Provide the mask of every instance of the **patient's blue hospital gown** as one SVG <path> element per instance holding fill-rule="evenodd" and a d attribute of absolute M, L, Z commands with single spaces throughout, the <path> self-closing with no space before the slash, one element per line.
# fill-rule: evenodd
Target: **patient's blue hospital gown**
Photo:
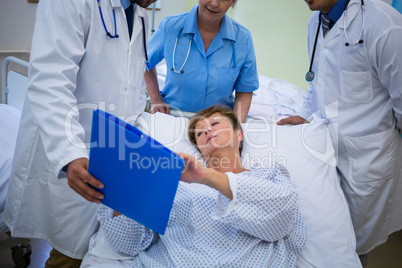
<path fill-rule="evenodd" d="M 109 208 L 102 205 L 98 211 L 98 218 L 110 244 L 115 250 L 135 257 L 130 267 L 295 267 L 297 254 L 302 250 L 306 240 L 305 229 L 297 205 L 297 195 L 294 191 L 289 178 L 288 171 L 280 165 L 276 164 L 268 168 L 255 168 L 239 174 L 227 173 L 234 200 L 229 199 L 214 189 L 204 185 L 180 182 L 165 235 L 160 235 L 138 223 L 124 216 L 113 217 L 113 211 Z"/>

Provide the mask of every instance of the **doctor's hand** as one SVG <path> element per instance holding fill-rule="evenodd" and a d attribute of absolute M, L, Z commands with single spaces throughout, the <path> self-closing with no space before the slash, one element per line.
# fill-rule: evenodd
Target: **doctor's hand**
<path fill-rule="evenodd" d="M 280 125 L 288 124 L 293 125 L 297 125 L 302 124 L 309 123 L 308 121 L 303 118 L 299 116 L 291 116 L 286 118 L 285 118 L 278 121 L 277 124 Z"/>
<path fill-rule="evenodd" d="M 75 191 L 87 200 L 91 202 L 96 202 L 94 203 L 100 204 L 102 199 L 104 198 L 103 194 L 97 191 L 90 186 L 91 185 L 97 188 L 102 188 L 105 186 L 101 182 L 93 177 L 88 171 L 88 166 L 89 160 L 86 158 L 79 158 L 69 163 L 67 169 L 68 185 Z"/>
<path fill-rule="evenodd" d="M 156 103 L 152 103 L 152 104 L 151 108 L 149 112 L 152 114 L 156 113 L 157 112 L 168 114 L 170 114 L 170 106 L 164 102 L 163 101 Z"/>

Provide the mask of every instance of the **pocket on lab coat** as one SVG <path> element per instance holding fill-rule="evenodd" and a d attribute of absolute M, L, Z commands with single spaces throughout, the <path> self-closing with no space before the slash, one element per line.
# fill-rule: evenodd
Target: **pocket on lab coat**
<path fill-rule="evenodd" d="M 59 173 L 57 178 L 50 177 L 48 182 L 49 188 L 52 192 L 54 197 L 61 200 L 69 202 L 76 201 L 80 203 L 85 201 L 85 199 L 80 195 L 73 190 L 68 184 L 67 179 L 67 174 L 63 171 Z"/>
<path fill-rule="evenodd" d="M 359 184 L 360 183 L 366 183 L 379 181 L 391 178 L 394 176 L 395 170 L 395 164 L 397 143 L 398 139 L 394 138 L 397 134 L 395 128 L 388 129 L 389 130 L 369 135 L 358 137 L 353 137 L 343 136 L 348 155 L 349 165 L 349 173 L 351 176 L 352 182 Z"/>
<path fill-rule="evenodd" d="M 365 103 L 370 102 L 373 98 L 373 94 L 372 76 L 370 71 L 360 72 L 356 72 L 344 71 L 340 70 L 340 85 L 341 97 L 344 102 L 351 103 Z"/>

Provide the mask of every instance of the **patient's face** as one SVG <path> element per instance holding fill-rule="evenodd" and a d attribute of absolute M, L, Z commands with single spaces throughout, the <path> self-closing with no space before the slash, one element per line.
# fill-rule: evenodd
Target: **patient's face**
<path fill-rule="evenodd" d="M 240 130 L 234 130 L 231 123 L 229 119 L 219 114 L 214 114 L 209 117 L 199 120 L 196 125 L 195 130 L 195 134 L 197 145 L 199 149 L 203 156 L 207 158 L 212 155 L 216 151 L 221 149 L 230 148 L 235 148 L 238 150 L 240 140 L 242 140 L 242 135 L 240 139 L 238 138 Z"/>

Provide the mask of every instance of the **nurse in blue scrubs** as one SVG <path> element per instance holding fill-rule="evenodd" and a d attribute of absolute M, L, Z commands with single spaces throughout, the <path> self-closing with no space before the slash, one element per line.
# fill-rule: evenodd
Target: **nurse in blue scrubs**
<path fill-rule="evenodd" d="M 222 104 L 231 107 L 239 117 L 240 121 L 244 122 L 249 109 L 253 93 L 259 86 L 253 42 L 250 32 L 244 27 L 226 15 L 227 10 L 235 4 L 237 0 L 198 0 L 198 4 L 190 12 L 165 18 L 160 24 L 148 44 L 149 67 L 150 71 L 145 72 L 145 79 L 152 104 L 151 113 L 158 112 L 169 113 L 171 109 L 191 112 L 195 112 L 215 104 Z M 167 69 L 167 75 L 164 88 L 160 93 L 157 81 L 155 66 L 165 58 Z"/>

